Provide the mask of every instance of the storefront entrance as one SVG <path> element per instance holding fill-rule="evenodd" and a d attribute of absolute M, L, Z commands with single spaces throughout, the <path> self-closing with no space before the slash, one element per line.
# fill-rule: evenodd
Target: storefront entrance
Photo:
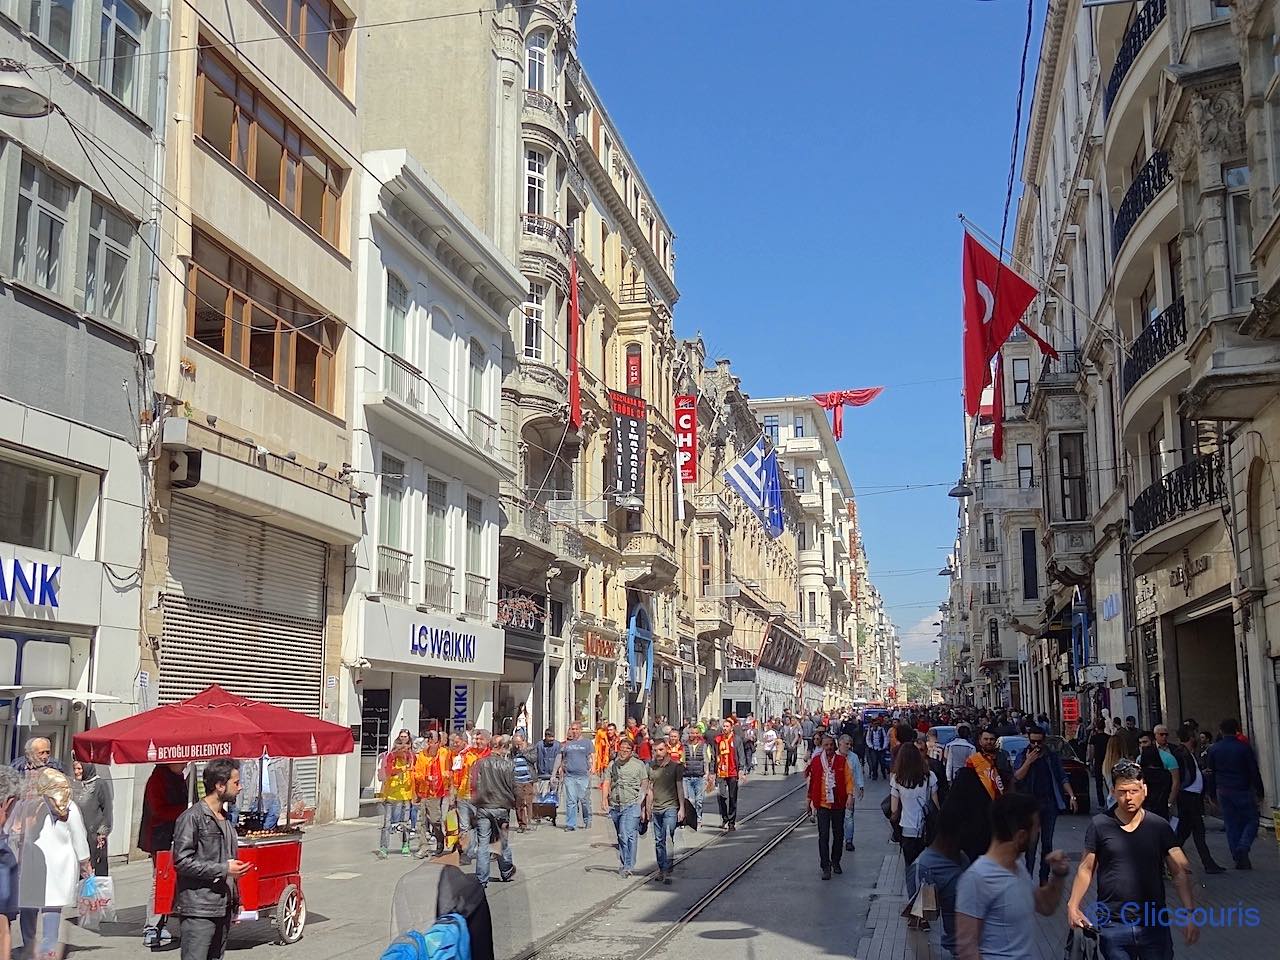
<path fill-rule="evenodd" d="M 1194 718 L 1206 729 L 1216 729 L 1218 722 L 1227 717 L 1240 718 L 1240 697 L 1232 613 L 1229 607 L 1176 624 L 1174 628 L 1174 649 L 1176 665 L 1173 671 L 1164 671 L 1165 677 L 1177 676 L 1177 691 L 1171 691 L 1167 721 L 1170 725 Z"/>

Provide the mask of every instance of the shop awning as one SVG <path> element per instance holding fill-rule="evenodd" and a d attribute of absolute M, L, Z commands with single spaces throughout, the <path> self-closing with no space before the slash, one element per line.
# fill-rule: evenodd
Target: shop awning
<path fill-rule="evenodd" d="M 266 752 L 274 757 L 287 758 L 347 754 L 355 748 L 351 729 L 296 712 L 232 694 L 214 684 L 194 698 L 158 708 L 73 736 L 73 754 L 81 762 L 110 763 L 180 763 L 213 759 L 217 757 L 254 758 Z"/>

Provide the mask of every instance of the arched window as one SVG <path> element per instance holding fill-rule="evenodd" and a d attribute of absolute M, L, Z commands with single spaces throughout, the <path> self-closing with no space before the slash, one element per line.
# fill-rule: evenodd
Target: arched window
<path fill-rule="evenodd" d="M 550 41 L 550 35 L 544 31 L 539 31 L 530 35 L 526 42 L 526 88 L 546 93 L 548 89 L 548 49 Z"/>
<path fill-rule="evenodd" d="M 469 343 L 469 403 L 470 409 L 486 414 L 485 381 L 485 370 L 486 358 L 484 349 L 478 341 L 472 339 Z"/>
<path fill-rule="evenodd" d="M 406 326 L 409 297 L 408 288 L 396 274 L 387 272 L 387 291 L 384 324 L 385 349 L 398 357 L 404 357 L 406 348 Z"/>

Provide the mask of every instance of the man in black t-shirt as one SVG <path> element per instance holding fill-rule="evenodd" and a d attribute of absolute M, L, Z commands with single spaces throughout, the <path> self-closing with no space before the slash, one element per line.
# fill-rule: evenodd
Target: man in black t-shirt
<path fill-rule="evenodd" d="M 1141 807 L 1147 793 L 1140 765 L 1123 759 L 1113 767 L 1113 796 L 1117 804 L 1112 811 L 1093 817 L 1087 830 L 1083 856 L 1068 903 L 1068 919 L 1072 927 L 1096 927 L 1103 960 L 1171 960 L 1173 952 L 1170 928 L 1180 926 L 1187 946 L 1196 943 L 1200 931 L 1191 918 L 1194 905 L 1189 864 L 1167 820 Z M 1162 867 L 1168 865 L 1184 909 L 1170 911 L 1166 905 Z M 1082 902 L 1097 874 L 1097 902 L 1087 915 L 1082 909 Z"/>
<path fill-rule="evenodd" d="M 1092 773 L 1099 807 L 1104 807 L 1106 798 L 1103 765 L 1111 736 L 1107 733 L 1105 718 L 1100 716 L 1095 720 L 1094 729 L 1088 740 L 1087 755 L 1086 759 Z"/>

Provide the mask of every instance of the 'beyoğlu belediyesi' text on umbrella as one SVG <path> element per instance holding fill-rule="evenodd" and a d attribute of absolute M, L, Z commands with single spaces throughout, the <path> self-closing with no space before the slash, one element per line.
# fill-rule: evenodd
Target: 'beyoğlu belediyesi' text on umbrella
<path fill-rule="evenodd" d="M 474 663 L 476 659 L 477 639 L 476 635 L 459 633 L 446 629 L 415 625 L 411 630 L 411 654 L 447 662 Z"/>
<path fill-rule="evenodd" d="M 146 755 L 148 762 L 180 762 L 218 757 L 231 756 L 232 744 L 228 742 L 187 745 L 157 745 L 152 741 L 148 746 Z"/>

